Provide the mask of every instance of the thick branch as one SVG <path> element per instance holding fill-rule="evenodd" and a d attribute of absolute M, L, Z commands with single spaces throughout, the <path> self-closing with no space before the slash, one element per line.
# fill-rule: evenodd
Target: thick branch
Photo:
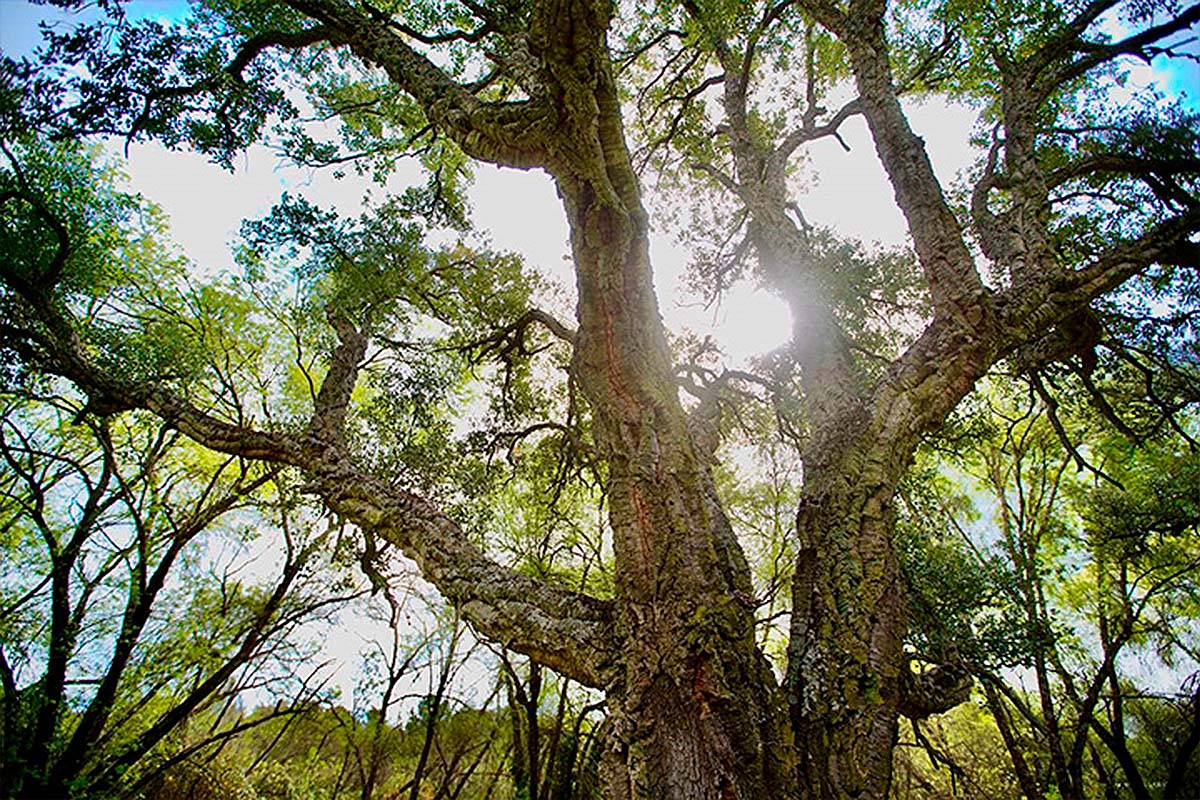
<path fill-rule="evenodd" d="M 1041 287 L 1017 287 L 996 297 L 996 324 L 992 333 L 963 338 L 954 325 L 936 319 L 883 378 L 874 391 L 872 431 L 876 442 L 888 453 L 887 458 L 901 470 L 921 434 L 942 421 L 974 384 L 997 360 L 1039 339 L 1100 296 L 1156 263 L 1174 263 L 1193 249 L 1187 239 L 1200 227 L 1200 210 L 1193 210 L 1153 227 L 1139 238 L 1116 245 L 1090 265 L 1063 278 L 1055 292 Z"/>
<path fill-rule="evenodd" d="M 1082 177 L 1103 173 L 1137 176 L 1153 176 L 1164 175 L 1169 176 L 1200 173 L 1200 158 L 1149 158 L 1119 153 L 1103 153 L 1084 158 L 1055 170 L 1048 175 L 1046 182 L 1048 187 L 1053 188 Z"/>
<path fill-rule="evenodd" d="M 880 158 L 894 188 L 896 200 L 908 223 L 918 257 L 926 277 L 937 316 L 955 319 L 969 328 L 979 328 L 988 318 L 987 293 L 964 241 L 960 227 L 946 200 L 925 149 L 924 143 L 911 129 L 898 100 L 891 73 L 882 21 L 868 16 L 846 24 L 840 34 L 849 51 L 862 106 Z"/>
<path fill-rule="evenodd" d="M 1196 245 L 1188 240 L 1200 229 L 1200 208 L 1191 208 L 1186 212 L 1153 226 L 1138 238 L 1117 244 L 1089 265 L 1069 275 L 1064 292 L 1051 295 L 1047 301 L 1060 302 L 1069 298 L 1077 304 L 1084 304 L 1092 299 L 1108 292 L 1154 263 L 1177 264 L 1198 267 Z"/>
<path fill-rule="evenodd" d="M 800 145 L 829 136 L 834 136 L 845 150 L 850 150 L 839 134 L 840 126 L 847 120 L 862 113 L 861 103 L 856 99 L 846 104 L 827 122 L 821 125 L 806 125 L 794 130 L 784 138 L 775 151 L 775 158 L 788 158 Z"/>
<path fill-rule="evenodd" d="M 554 129 L 552 116 L 534 101 L 487 103 L 479 100 L 470 89 L 454 80 L 428 58 L 411 47 L 387 21 L 362 11 L 341 0 L 286 0 L 288 5 L 339 31 L 354 53 L 368 63 L 383 69 L 395 84 L 411 95 L 421 106 L 430 120 L 449 135 L 469 156 L 498 165 L 524 168 L 544 166 L 549 158 L 545 145 Z"/>
<path fill-rule="evenodd" d="M 477 351 L 479 362 L 493 355 L 510 367 L 520 357 L 528 357 L 545 348 L 540 347 L 531 349 L 527 341 L 530 327 L 536 322 L 546 328 L 554 337 L 574 347 L 577 334 L 575 330 L 548 313 L 539 309 L 530 309 L 514 321 L 486 336 L 469 343 L 462 348 L 468 351 Z"/>
<path fill-rule="evenodd" d="M 1104 13 L 1118 4 L 1121 0 L 1094 0 L 1085 7 L 1054 37 L 1037 51 L 1028 61 L 1035 74 L 1046 68 L 1065 52 L 1069 52 L 1086 30 Z"/>
<path fill-rule="evenodd" d="M 422 573 L 483 634 L 588 686 L 603 687 L 613 678 L 614 646 L 610 602 L 533 580 L 489 559 L 472 544 L 462 529 L 427 500 L 372 476 L 364 475 L 345 463 L 324 463 L 314 469 L 318 492 L 334 510 L 393 544 L 416 561 Z"/>
<path fill-rule="evenodd" d="M 968 668 L 959 664 L 941 664 L 918 674 L 907 668 L 901 672 L 899 708 L 900 713 L 912 720 L 922 720 L 934 715 L 944 713 L 967 701 L 973 685 L 973 678 Z"/>
<path fill-rule="evenodd" d="M 357 380 L 359 365 L 366 351 L 367 340 L 346 318 L 332 310 L 327 316 L 331 325 L 337 333 L 340 342 L 333 354 L 330 366 L 315 401 L 315 407 L 310 426 L 310 433 L 331 443 L 341 444 L 345 419 L 353 390 Z"/>
<path fill-rule="evenodd" d="M 885 461 L 901 471 L 922 433 L 941 422 L 981 377 L 996 361 L 1045 336 L 1046 332 L 1078 313 L 1091 302 L 1156 263 L 1175 263 L 1195 254 L 1188 239 L 1200 226 L 1200 210 L 1191 210 L 1149 229 L 1143 236 L 1114 246 L 1090 265 L 1062 278 L 1054 291 L 1038 286 L 1013 288 L 996 297 L 996 323 L 991 332 L 964 337 L 955 325 L 936 319 L 893 366 L 874 390 L 871 430 L 875 443 L 885 451 Z"/>
<path fill-rule="evenodd" d="M 328 41 L 336 43 L 340 40 L 331 30 L 321 26 L 294 32 L 268 32 L 252 37 L 243 44 L 238 53 L 226 68 L 226 72 L 240 80 L 243 72 L 256 57 L 268 49 L 278 47 L 289 49 L 297 49 Z"/>
<path fill-rule="evenodd" d="M 705 173 L 725 189 L 736 196 L 744 202 L 747 202 L 746 196 L 743 192 L 741 187 L 725 172 L 709 162 L 696 161 L 690 165 L 693 170 Z"/>
<path fill-rule="evenodd" d="M 458 526 L 427 500 L 357 470 L 340 448 L 329 448 L 327 441 L 311 436 L 300 437 L 230 424 L 199 409 L 171 390 L 151 383 L 128 383 L 93 366 L 66 315 L 38 297 L 26 297 L 46 332 L 40 337 L 47 368 L 71 380 L 93 399 L 100 397 L 109 410 L 146 409 L 202 445 L 232 455 L 298 467 L 316 479 L 315 489 L 330 506 L 363 528 L 392 541 L 419 564 L 424 574 L 450 600 L 462 606 L 465 616 L 486 636 L 528 654 L 580 682 L 592 686 L 603 686 L 611 677 L 612 642 L 608 602 L 533 581 L 485 557 Z M 363 342 L 347 323 L 341 324 L 343 344 L 318 399 L 318 414 L 326 414 L 325 423 L 342 415 Z"/>
<path fill-rule="evenodd" d="M 325 42 L 340 44 L 342 39 L 338 33 L 325 26 L 316 26 L 306 29 L 292 32 L 276 31 L 266 32 L 253 37 L 244 42 L 223 72 L 240 84 L 244 84 L 243 74 L 247 67 L 262 53 L 273 48 L 298 49 Z M 128 143 L 150 122 L 155 104 L 163 100 L 188 98 L 219 88 L 219 80 L 210 77 L 188 85 L 162 87 L 148 92 L 144 98 L 140 114 L 133 121 L 124 135 Z"/>

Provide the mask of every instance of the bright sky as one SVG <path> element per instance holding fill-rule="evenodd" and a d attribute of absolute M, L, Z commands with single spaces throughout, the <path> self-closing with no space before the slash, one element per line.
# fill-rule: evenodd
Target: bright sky
<path fill-rule="evenodd" d="M 365 192 L 380 190 L 352 176 L 338 182 L 326 171 L 299 169 L 282 163 L 265 148 L 253 148 L 241 159 L 234 174 L 220 170 L 192 152 L 172 152 L 153 144 L 132 147 L 127 166 L 133 187 L 167 211 L 175 239 L 190 259 L 205 270 L 233 269 L 229 246 L 243 219 L 265 215 L 284 190 L 303 194 L 321 205 L 334 205 L 345 213 L 355 213 Z M 663 316 L 669 328 L 713 335 L 735 364 L 784 344 L 790 333 L 790 315 L 783 302 L 745 281 L 731 289 L 716 307 L 704 308 L 683 288 L 688 254 L 667 236 L 657 235 L 652 241 L 652 257 Z M 523 253 L 529 263 L 571 286 L 565 218 L 550 180 L 542 173 L 479 167 L 472 193 L 474 222 L 497 247 Z M 904 240 L 903 223 L 863 125 L 858 121 L 849 124 L 844 136 L 854 151 L 848 154 L 832 141 L 818 143 L 812 150 L 814 170 L 822 176 L 799 201 L 811 222 L 836 226 L 845 234 L 892 245 Z M 948 180 L 971 160 L 964 141 L 974 115 L 966 110 L 931 105 L 915 107 L 913 124 L 926 139 L 940 175 Z M 16 0 L 0 0 L 0 46 L 7 52 L 25 52 L 37 41 L 36 24 L 51 11 Z M 145 0 L 131 6 L 131 14 L 167 20 L 182 15 L 179 0 Z M 415 172 L 401 177 L 416 181 Z"/>

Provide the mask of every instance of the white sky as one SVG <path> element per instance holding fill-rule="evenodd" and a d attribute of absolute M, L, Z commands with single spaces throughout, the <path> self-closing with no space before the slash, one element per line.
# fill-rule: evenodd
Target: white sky
<path fill-rule="evenodd" d="M 168 212 L 174 239 L 198 266 L 207 270 L 234 269 L 229 247 L 243 219 L 265 215 L 284 190 L 303 194 L 320 205 L 333 205 L 346 214 L 355 214 L 366 191 L 377 195 L 381 190 L 352 175 L 337 181 L 328 170 L 301 169 L 280 163 L 273 152 L 256 146 L 239 159 L 234 173 L 219 169 L 194 153 L 169 151 L 153 143 L 132 147 L 127 167 L 133 187 Z M 712 333 L 735 364 L 785 343 L 790 331 L 790 316 L 783 302 L 745 281 L 733 288 L 717 307 L 705 309 L 684 288 L 688 253 L 661 233 L 652 239 L 652 258 L 664 321 L 676 332 L 685 327 L 702 334 Z M 894 245 L 905 240 L 903 221 L 861 120 L 852 120 L 843 133 L 853 152 L 845 153 L 834 141 L 820 142 L 812 150 L 812 167 L 820 178 L 799 199 L 807 217 L 816 224 L 835 226 L 844 234 L 872 242 Z M 479 166 L 471 194 L 474 221 L 496 247 L 522 253 L 529 264 L 571 286 L 566 220 L 550 179 L 544 173 Z M 975 113 L 967 109 L 930 103 L 912 107 L 912 125 L 925 139 L 939 175 L 948 182 L 973 159 L 966 140 Z M 402 171 L 393 186 L 415 179 L 414 173 Z"/>

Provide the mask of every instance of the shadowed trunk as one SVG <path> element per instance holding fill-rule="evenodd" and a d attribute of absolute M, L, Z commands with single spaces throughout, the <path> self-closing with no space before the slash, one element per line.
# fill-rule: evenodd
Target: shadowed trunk
<path fill-rule="evenodd" d="M 747 565 L 717 498 L 707 456 L 696 446 L 678 399 L 651 285 L 645 221 L 629 166 L 619 162 L 604 187 L 558 181 L 572 230 L 572 244 L 580 281 L 580 332 L 575 367 L 595 415 L 596 431 L 610 469 L 608 491 L 617 578 L 617 623 L 621 631 L 621 677 L 608 688 L 612 721 L 605 764 L 612 798 L 744 798 L 789 796 L 789 743 L 775 679 L 755 644 L 752 592 Z"/>
<path fill-rule="evenodd" d="M 794 613 L 789 646 L 789 695 L 792 727 L 799 746 L 803 795 L 811 798 L 886 797 L 891 775 L 891 754 L 897 730 L 901 670 L 907 669 L 901 647 L 904 625 L 897 560 L 892 541 L 894 484 L 866 480 L 867 465 L 859 472 L 846 469 L 821 473 L 806 485 L 797 519 L 800 546 L 793 588 Z"/>

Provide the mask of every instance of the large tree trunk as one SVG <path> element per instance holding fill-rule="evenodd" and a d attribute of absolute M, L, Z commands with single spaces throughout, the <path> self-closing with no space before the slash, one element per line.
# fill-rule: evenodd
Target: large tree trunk
<path fill-rule="evenodd" d="M 559 190 L 567 210 L 579 283 L 579 331 L 575 369 L 593 410 L 595 431 L 609 468 L 608 497 L 614 544 L 621 675 L 608 689 L 612 725 L 605 762 L 610 796 L 617 798 L 747 798 L 791 796 L 790 743 L 776 681 L 755 643 L 752 589 L 747 565 L 717 498 L 707 453 L 698 448 L 679 402 L 651 283 L 646 222 L 633 176 L 624 158 L 607 164 L 603 182 L 584 176 L 559 177 Z"/>
<path fill-rule="evenodd" d="M 607 4 L 549 3 L 542 9 L 547 29 L 534 28 L 533 46 L 553 72 L 565 112 L 556 130 L 557 148 L 569 151 L 571 158 L 549 164 L 567 214 L 578 285 L 578 330 L 573 370 L 592 410 L 594 435 L 608 470 L 608 502 L 614 541 L 619 672 L 607 688 L 612 723 L 605 760 L 609 797 L 663 799 L 788 797 L 792 795 L 789 734 L 776 681 L 755 642 L 752 588 L 747 564 L 717 497 L 707 451 L 699 447 L 682 408 L 653 287 L 648 244 L 648 221 L 622 129 L 618 94 L 605 43 Z"/>
<path fill-rule="evenodd" d="M 793 584 L 793 619 L 789 649 L 789 694 L 791 723 L 799 746 L 801 782 L 806 798 L 886 798 L 890 782 L 892 750 L 897 732 L 901 671 L 907 669 L 901 647 L 904 625 L 897 560 L 892 543 L 893 522 L 891 510 L 894 483 L 870 479 L 868 465 L 856 463 L 808 476 L 797 521 L 799 544 L 797 571 Z"/>
<path fill-rule="evenodd" d="M 792 356 L 799 367 L 809 436 L 803 451 L 804 485 L 796 520 L 797 560 L 792 586 L 793 612 L 788 650 L 787 701 L 798 760 L 797 779 L 805 798 L 885 798 L 888 794 L 905 659 L 902 650 L 904 618 L 893 534 L 892 503 L 896 488 L 918 440 L 906 423 L 883 433 L 874 427 L 869 395 L 840 326 L 820 288 L 822 283 L 808 238 L 789 215 L 783 161 L 750 137 L 741 84 L 733 79 L 726 84 L 726 107 L 732 126 L 737 174 L 750 215 L 749 237 L 754 246 L 761 275 L 789 302 L 793 316 Z"/>

